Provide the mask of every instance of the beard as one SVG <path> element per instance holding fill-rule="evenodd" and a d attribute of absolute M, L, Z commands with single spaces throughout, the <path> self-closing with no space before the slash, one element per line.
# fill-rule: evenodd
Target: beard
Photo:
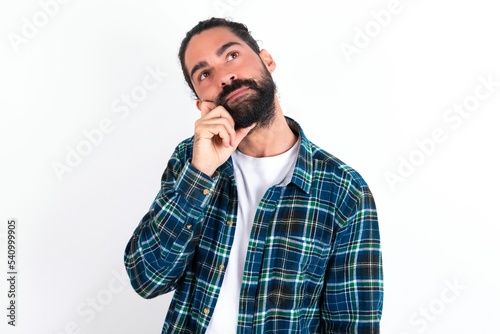
<path fill-rule="evenodd" d="M 232 116 L 235 123 L 235 130 L 248 127 L 255 123 L 260 127 L 264 127 L 270 124 L 274 117 L 275 111 L 275 100 L 276 86 L 269 72 L 264 68 L 264 75 L 262 79 L 258 81 L 251 79 L 236 79 L 232 81 L 231 85 L 224 86 L 221 92 L 215 101 L 217 105 L 223 106 Z M 241 87 L 246 87 L 250 89 L 245 95 L 232 101 L 227 102 L 227 96 Z"/>

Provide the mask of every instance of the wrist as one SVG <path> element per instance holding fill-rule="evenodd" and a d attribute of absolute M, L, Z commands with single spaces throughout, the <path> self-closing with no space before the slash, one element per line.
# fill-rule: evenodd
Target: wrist
<path fill-rule="evenodd" d="M 194 168 L 210 177 L 212 177 L 215 172 L 216 168 L 212 168 L 205 166 L 194 159 L 192 159 L 190 163 Z"/>

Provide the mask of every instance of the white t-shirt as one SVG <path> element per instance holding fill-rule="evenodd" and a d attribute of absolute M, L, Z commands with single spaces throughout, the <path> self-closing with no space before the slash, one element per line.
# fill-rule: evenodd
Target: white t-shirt
<path fill-rule="evenodd" d="M 238 211 L 234 241 L 230 253 L 229 259 L 221 289 L 214 312 L 207 330 L 206 334 L 231 334 L 236 332 L 237 326 L 239 306 L 239 298 L 245 262 L 249 240 L 253 222 L 257 208 L 266 191 L 274 185 L 285 185 L 290 182 L 296 162 L 301 140 L 297 140 L 294 146 L 286 152 L 277 156 L 260 158 L 256 158 L 245 155 L 237 150 L 232 155 L 238 195 Z"/>

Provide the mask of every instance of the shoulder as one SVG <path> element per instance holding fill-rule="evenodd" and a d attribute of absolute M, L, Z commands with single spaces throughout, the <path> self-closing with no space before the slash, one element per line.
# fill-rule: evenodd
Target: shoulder
<path fill-rule="evenodd" d="M 354 188 L 363 191 L 364 189 L 368 189 L 368 184 L 358 171 L 334 155 L 328 152 L 311 142 L 309 142 L 311 150 L 311 154 L 313 167 L 313 172 L 321 176 L 330 178 L 341 186 L 347 188 Z"/>
<path fill-rule="evenodd" d="M 376 207 L 373 195 L 367 183 L 358 171 L 335 156 L 327 152 L 311 142 L 312 156 L 312 182 L 315 195 L 327 201 L 335 213 L 335 217 L 336 224 L 340 227 L 346 226 L 353 222 L 361 217 L 376 217 Z"/>
<path fill-rule="evenodd" d="M 342 190 L 359 191 L 359 192 L 368 191 L 368 186 L 366 182 L 359 172 L 334 155 L 322 148 L 308 139 L 304 131 L 297 122 L 289 118 L 288 121 L 291 128 L 295 131 L 300 134 L 301 142 L 301 147 L 299 153 L 299 160 L 297 165 L 301 171 L 305 179 L 309 178 L 315 182 L 326 183 L 331 183 L 337 187 L 336 191 Z"/>

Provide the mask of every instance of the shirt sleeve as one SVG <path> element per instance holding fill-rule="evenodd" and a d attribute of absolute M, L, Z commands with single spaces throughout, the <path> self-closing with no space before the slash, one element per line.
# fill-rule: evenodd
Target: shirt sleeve
<path fill-rule="evenodd" d="M 181 280 L 187 267 L 191 261 L 201 233 L 201 227 L 204 215 L 204 209 L 212 196 L 215 185 L 215 180 L 197 170 L 187 161 L 182 161 L 176 151 L 172 156 L 162 177 L 161 188 L 149 210 L 142 219 L 125 248 L 124 263 L 132 285 L 136 292 L 144 298 L 151 298 L 174 290 Z"/>
<path fill-rule="evenodd" d="M 378 221 L 374 199 L 368 187 L 364 186 L 356 190 L 351 190 L 339 207 L 338 219 L 343 222 L 335 238 L 333 254 L 330 258 L 325 279 L 325 292 L 321 311 L 324 333 L 339 333 L 373 334 L 380 333 L 380 324 L 383 302 L 383 282 L 382 261 Z"/>

